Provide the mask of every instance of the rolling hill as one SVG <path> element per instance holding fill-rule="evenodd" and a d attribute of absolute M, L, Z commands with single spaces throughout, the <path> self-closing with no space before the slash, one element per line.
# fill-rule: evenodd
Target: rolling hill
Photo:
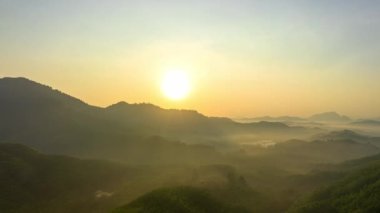
<path fill-rule="evenodd" d="M 273 167 L 294 172 L 303 172 L 312 170 L 317 164 L 341 163 L 345 161 L 375 155 L 380 153 L 380 149 L 374 144 L 362 141 L 357 141 L 350 138 L 337 138 L 333 140 L 314 140 L 310 141 L 296 140 L 291 140 L 261 149 L 256 148 L 252 148 L 252 152 L 248 146 L 246 153 L 254 152 L 252 153 L 250 162 L 259 162 L 266 165 L 266 167 Z M 252 165 L 256 163 L 249 163 Z"/>
<path fill-rule="evenodd" d="M 125 160 L 129 150 L 136 149 L 146 151 L 145 157 L 156 150 L 154 149 L 146 150 L 138 147 L 145 146 L 152 142 L 154 138 L 166 138 L 173 142 L 182 141 L 183 145 L 175 145 L 169 142 L 162 146 L 170 144 L 179 147 L 184 147 L 188 144 L 188 148 L 178 148 L 189 150 L 195 147 L 190 144 L 199 144 L 208 145 L 218 149 L 227 149 L 233 147 L 237 137 L 241 135 L 251 135 L 257 138 L 291 138 L 314 134 L 316 130 L 299 127 L 290 127 L 282 123 L 266 122 L 251 123 L 247 124 L 238 123 L 226 118 L 214 118 L 205 116 L 195 111 L 185 110 L 168 110 L 149 104 L 130 104 L 123 102 L 104 108 L 92 106 L 59 91 L 24 78 L 2 78 L 0 82 L 0 115 L 1 119 L 0 126 L 0 142 L 14 142 L 21 143 L 40 150 L 45 153 L 62 154 L 80 157 L 109 159 L 114 160 Z M 160 144 L 165 139 L 156 142 Z"/>
<path fill-rule="evenodd" d="M 189 199 L 197 198 L 196 204 L 199 200 L 206 202 L 201 207 L 207 209 L 206 205 L 213 204 L 220 206 L 224 209 L 223 205 L 228 209 L 232 206 L 254 204 L 258 208 L 256 204 L 263 204 L 262 199 L 245 182 L 232 167 L 223 165 L 213 165 L 198 167 L 193 167 L 184 165 L 178 166 L 146 166 L 130 165 L 98 160 L 82 160 L 70 157 L 46 155 L 20 144 L 1 143 L 0 148 L 0 205 L 1 212 L 34 212 L 47 213 L 54 212 L 58 213 L 79 212 L 109 212 L 115 208 L 131 201 L 148 192 L 161 187 L 176 187 L 184 185 L 199 188 L 194 193 L 190 190 Z M 201 197 L 206 190 L 211 196 Z M 186 200 L 188 190 L 184 190 Z M 161 198 L 165 201 L 165 195 Z M 166 203 L 167 207 L 172 203 Z"/>
<path fill-rule="evenodd" d="M 359 143 L 366 144 L 370 144 L 375 146 L 380 147 L 380 137 L 374 137 L 363 135 L 351 130 L 343 130 L 339 131 L 333 131 L 328 133 L 320 134 L 319 134 L 313 137 L 315 141 L 316 140 L 327 141 L 346 140 L 352 140 Z"/>
<path fill-rule="evenodd" d="M 319 122 L 332 122 L 336 123 L 345 122 L 350 122 L 351 120 L 352 119 L 347 116 L 338 114 L 339 113 L 333 112 L 324 112 L 326 113 L 321 113 L 310 116 L 312 117 L 307 118 L 312 121 Z"/>
<path fill-rule="evenodd" d="M 132 180 L 135 176 L 139 174 L 138 170 L 118 164 L 102 161 L 80 160 L 68 157 L 60 156 L 52 156 L 44 155 L 23 145 L 2 143 L 0 146 L 0 206 L 1 212 L 103 212 L 116 205 L 111 200 L 107 199 L 126 180 Z"/>
<path fill-rule="evenodd" d="M 122 207 L 115 209 L 112 213 L 128 213 L 132 212 L 141 213 L 148 213 L 171 212 L 194 213 L 206 213 L 210 212 L 221 213 L 237 213 L 250 212 L 243 208 L 233 207 L 218 200 L 214 198 L 206 191 L 198 188 L 188 187 L 178 187 L 172 188 L 159 189 L 146 194 L 132 202 Z"/>
<path fill-rule="evenodd" d="M 340 179 L 316 191 L 311 195 L 294 205 L 288 212 L 298 212 L 302 213 L 315 212 L 364 212 L 366 213 L 379 212 L 380 208 L 380 203 L 378 202 L 380 198 L 380 167 L 379 154 L 377 156 L 366 158 L 345 163 L 335 168 L 331 172 L 342 170 L 344 171 Z"/>

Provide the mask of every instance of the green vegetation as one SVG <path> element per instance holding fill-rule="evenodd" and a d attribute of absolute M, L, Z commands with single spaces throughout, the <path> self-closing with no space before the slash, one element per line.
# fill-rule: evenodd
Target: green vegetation
<path fill-rule="evenodd" d="M 2 120 L 0 124 L 0 142 L 14 142 L 24 144 L 45 153 L 67 155 L 85 158 L 97 158 L 121 161 L 129 163 L 158 163 L 162 162 L 191 163 L 192 160 L 197 159 L 197 163 L 220 163 L 220 159 L 215 159 L 216 153 L 211 149 L 222 150 L 235 150 L 240 135 L 252 135 L 258 140 L 275 138 L 281 140 L 292 138 L 298 136 L 309 136 L 320 131 L 299 127 L 291 127 L 281 123 L 263 122 L 244 124 L 238 123 L 226 118 L 217 118 L 207 117 L 195 111 L 185 110 L 168 110 L 149 104 L 130 104 L 123 102 L 104 108 L 91 106 L 77 99 L 48 87 L 23 78 L 5 78 L 0 80 L 0 116 Z M 153 159 L 147 159 L 152 154 L 163 153 Z M 145 156 L 144 160 L 138 156 Z M 182 158 L 177 156 L 187 156 Z"/>
<path fill-rule="evenodd" d="M 144 193 L 160 187 L 172 187 L 182 185 L 194 186 L 205 190 L 214 195 L 222 195 L 222 201 L 226 206 L 235 205 L 245 205 L 249 204 L 260 205 L 256 194 L 236 172 L 232 167 L 220 165 L 196 167 L 183 167 L 168 166 L 162 167 L 140 166 L 128 167 L 117 163 L 95 160 L 81 160 L 69 157 L 44 155 L 23 145 L 2 143 L 0 147 L 0 196 L 0 209 L 5 212 L 107 212 L 114 208 L 132 200 Z M 234 196 L 224 196 L 230 194 Z"/>
<path fill-rule="evenodd" d="M 0 79 L 0 211 L 7 213 L 29 212 L 48 213 L 86 212 L 97 213 L 109 212 L 119 207 L 115 212 L 191 212 L 372 212 L 379 210 L 380 148 L 380 138 L 349 130 L 331 131 L 327 129 L 293 126 L 278 122 L 238 123 L 226 118 L 211 118 L 194 111 L 182 110 L 166 110 L 150 104 L 129 104 L 122 102 L 106 108 L 95 107 L 43 85 L 22 78 L 18 79 Z M 322 120 L 349 120 L 335 113 L 320 114 Z"/>
<path fill-rule="evenodd" d="M 211 197 L 211 195 L 206 191 L 201 189 L 190 187 L 178 187 L 176 188 L 162 189 L 156 190 L 145 195 L 139 198 L 127 205 L 119 208 L 118 208 L 112 212 L 117 213 L 127 213 L 131 212 L 142 213 L 151 213 L 170 212 L 193 213 L 206 213 L 210 212 L 219 213 L 228 213 L 249 212 L 243 208 L 233 207 L 229 206 Z"/>
<path fill-rule="evenodd" d="M 107 199 L 97 199 L 96 196 L 97 191 L 114 192 L 124 179 L 131 177 L 137 172 L 132 169 L 128 169 L 121 165 L 100 161 L 94 161 L 80 160 L 67 157 L 43 155 L 22 145 L 12 144 L 0 144 L 0 206 L 1 212 L 89 212 L 104 212 L 104 210 L 115 204 L 109 204 Z"/>
<path fill-rule="evenodd" d="M 334 212 L 361 212 L 365 213 L 380 212 L 380 164 L 361 170 L 357 171 L 327 188 L 321 189 L 316 192 L 304 201 L 299 203 L 292 208 L 291 212 Z"/>

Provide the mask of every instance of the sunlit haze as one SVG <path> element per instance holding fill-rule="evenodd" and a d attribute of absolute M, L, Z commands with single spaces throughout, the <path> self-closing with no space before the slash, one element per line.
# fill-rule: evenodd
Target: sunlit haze
<path fill-rule="evenodd" d="M 154 213 L 158 212 L 173 213 L 263 213 L 354 212 L 367 213 L 380 212 L 380 0 L 0 0 L 0 213 L 53 213 L 73 212 L 88 213 Z"/>
<path fill-rule="evenodd" d="M 380 50 L 380 1 L 339 1 L 335 0 L 277 1 L 227 0 L 211 1 L 197 0 L 191 1 L 163 0 L 120 1 L 112 0 L 107 1 L 71 0 L 64 1 L 52 0 L 48 1 L 0 0 L 0 76 L 23 76 L 51 86 L 94 105 L 107 106 L 122 101 L 133 103 L 148 102 L 167 108 L 179 108 L 194 109 L 208 115 L 239 117 L 267 115 L 310 115 L 318 112 L 335 111 L 355 117 L 380 117 L 380 83 L 380 62 L 378 58 Z M 179 94 L 174 93 L 187 88 L 173 88 L 173 82 L 162 84 L 164 74 L 179 67 L 191 77 L 191 92 L 183 91 Z"/>

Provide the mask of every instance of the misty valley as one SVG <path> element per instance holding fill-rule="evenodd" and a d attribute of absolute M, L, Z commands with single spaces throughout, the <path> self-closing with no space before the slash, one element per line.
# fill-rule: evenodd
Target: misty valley
<path fill-rule="evenodd" d="M 206 116 L 191 110 L 164 109 L 148 103 L 134 104 L 120 102 L 105 108 L 93 106 L 52 88 L 24 78 L 2 78 L 0 85 L 0 212 L 35 212 L 44 213 L 83 212 L 190 212 L 380 212 L 380 119 L 352 119 L 334 112 L 321 113 L 305 118 L 288 116 L 232 119 Z"/>

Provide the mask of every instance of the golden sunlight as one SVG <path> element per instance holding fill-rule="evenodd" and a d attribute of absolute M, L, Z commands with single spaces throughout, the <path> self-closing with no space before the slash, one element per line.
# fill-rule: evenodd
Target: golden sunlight
<path fill-rule="evenodd" d="M 190 82 L 189 77 L 187 73 L 181 70 L 172 70 L 167 72 L 166 72 L 164 76 L 161 84 L 161 88 L 164 95 L 168 98 L 172 100 L 181 100 L 187 97 L 190 91 Z"/>

